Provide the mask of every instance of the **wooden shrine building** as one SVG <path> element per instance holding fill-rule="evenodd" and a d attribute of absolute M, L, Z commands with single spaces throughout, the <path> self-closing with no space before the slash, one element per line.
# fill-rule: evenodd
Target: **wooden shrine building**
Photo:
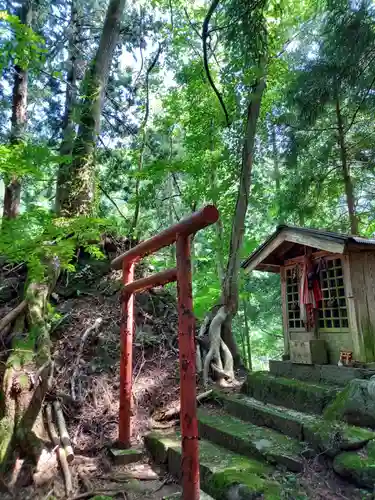
<path fill-rule="evenodd" d="M 312 229 L 282 225 L 257 249 L 241 265 L 247 274 L 254 270 L 280 273 L 285 354 L 292 362 L 312 364 L 338 364 L 341 351 L 352 353 L 352 360 L 366 363 L 375 362 L 375 239 L 368 239 Z"/>

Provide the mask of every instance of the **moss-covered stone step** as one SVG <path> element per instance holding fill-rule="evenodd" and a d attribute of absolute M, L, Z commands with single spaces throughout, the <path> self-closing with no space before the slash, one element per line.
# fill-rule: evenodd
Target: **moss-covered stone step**
<path fill-rule="evenodd" d="M 271 428 L 295 439 L 308 442 L 317 453 L 323 452 L 332 457 L 341 451 L 358 449 L 362 447 L 375 437 L 375 433 L 366 429 L 354 427 L 337 421 L 326 421 L 321 416 L 303 413 L 298 411 L 263 403 L 243 394 L 229 395 L 218 391 L 213 394 L 215 399 L 229 414 L 259 426 Z"/>
<path fill-rule="evenodd" d="M 297 411 L 264 403 L 244 394 L 229 395 L 215 390 L 214 397 L 216 402 L 232 415 L 245 421 L 250 422 L 258 426 L 270 428 L 301 441 L 303 440 L 303 423 L 307 421 L 315 421 L 317 416 L 309 414 L 305 414 Z"/>
<path fill-rule="evenodd" d="M 246 500 L 257 498 L 262 498 L 266 500 L 278 500 L 282 498 L 280 484 L 272 478 L 273 468 L 269 465 L 257 460 L 244 457 L 207 441 L 202 438 L 199 443 L 201 487 L 204 491 L 218 500 L 228 500 L 232 498 L 240 498 Z M 153 432 L 145 436 L 145 445 L 157 463 L 166 463 L 171 474 L 180 479 L 181 469 L 181 450 L 180 437 L 178 433 L 171 432 L 167 434 L 158 432 Z"/>
<path fill-rule="evenodd" d="M 249 374 L 242 388 L 242 392 L 260 401 L 282 406 L 304 412 L 316 414 L 320 414 L 324 411 L 325 407 L 333 401 L 340 390 L 340 388 L 319 385 L 288 378 L 276 377 L 267 372 L 254 372 Z"/>
<path fill-rule="evenodd" d="M 333 462 L 333 467 L 336 473 L 360 486 L 371 488 L 375 488 L 375 441 L 371 440 L 362 450 L 341 453 L 336 456 Z"/>
<path fill-rule="evenodd" d="M 198 412 L 199 430 L 200 436 L 228 449 L 246 456 L 265 460 L 273 464 L 283 465 L 293 472 L 300 472 L 303 468 L 303 456 L 311 455 L 306 448 L 297 441 L 287 436 L 281 434 L 271 429 L 259 427 L 243 421 L 235 417 L 223 413 L 219 413 L 210 410 L 200 409 Z"/>

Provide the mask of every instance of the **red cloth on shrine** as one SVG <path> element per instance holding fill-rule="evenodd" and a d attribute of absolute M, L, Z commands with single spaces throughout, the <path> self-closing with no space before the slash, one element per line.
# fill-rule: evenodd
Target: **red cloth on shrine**
<path fill-rule="evenodd" d="M 309 288 L 309 275 L 314 272 L 313 264 L 309 258 L 305 256 L 302 267 L 300 287 L 300 315 L 301 319 L 305 324 L 308 330 L 313 328 L 315 323 L 314 310 L 319 308 L 319 303 L 322 299 L 322 295 L 319 280 L 317 275 L 313 275 L 312 283 L 312 287 Z"/>

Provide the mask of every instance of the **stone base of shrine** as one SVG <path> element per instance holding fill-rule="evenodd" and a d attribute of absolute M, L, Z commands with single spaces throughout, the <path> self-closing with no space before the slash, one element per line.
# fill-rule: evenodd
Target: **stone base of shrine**
<path fill-rule="evenodd" d="M 371 363 L 364 368 L 356 368 L 348 366 L 324 365 L 316 364 L 310 365 L 293 363 L 290 361 L 283 361 L 269 360 L 269 370 L 272 375 L 281 377 L 290 378 L 317 383 L 343 386 L 354 379 L 368 379 L 375 374 L 375 364 Z"/>

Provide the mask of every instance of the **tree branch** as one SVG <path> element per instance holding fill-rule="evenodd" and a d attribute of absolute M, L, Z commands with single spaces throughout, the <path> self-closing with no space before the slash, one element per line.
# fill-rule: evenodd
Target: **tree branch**
<path fill-rule="evenodd" d="M 375 82 L 375 75 L 370 84 L 370 85 L 362 99 L 357 108 L 347 129 L 345 130 L 345 134 L 350 130 L 354 123 L 357 115 L 360 109 L 371 90 Z"/>
<path fill-rule="evenodd" d="M 117 204 L 114 200 L 109 194 L 101 185 L 102 184 L 98 184 L 98 187 L 99 189 L 104 195 L 113 205 L 117 210 L 121 217 L 126 221 L 128 221 L 124 214 L 123 214 L 121 210 Z M 101 137 L 99 135 L 99 140 L 106 151 L 109 151 L 109 149 L 104 143 Z"/>
<path fill-rule="evenodd" d="M 229 117 L 224 101 L 213 80 L 210 73 L 208 62 L 208 57 L 207 50 L 208 46 L 207 41 L 209 34 L 209 24 L 212 16 L 218 5 L 220 0 L 213 0 L 207 13 L 203 23 L 202 30 L 203 53 L 203 57 L 204 67 L 206 72 L 207 78 L 219 101 L 225 115 L 226 123 L 227 127 L 231 126 Z"/>

